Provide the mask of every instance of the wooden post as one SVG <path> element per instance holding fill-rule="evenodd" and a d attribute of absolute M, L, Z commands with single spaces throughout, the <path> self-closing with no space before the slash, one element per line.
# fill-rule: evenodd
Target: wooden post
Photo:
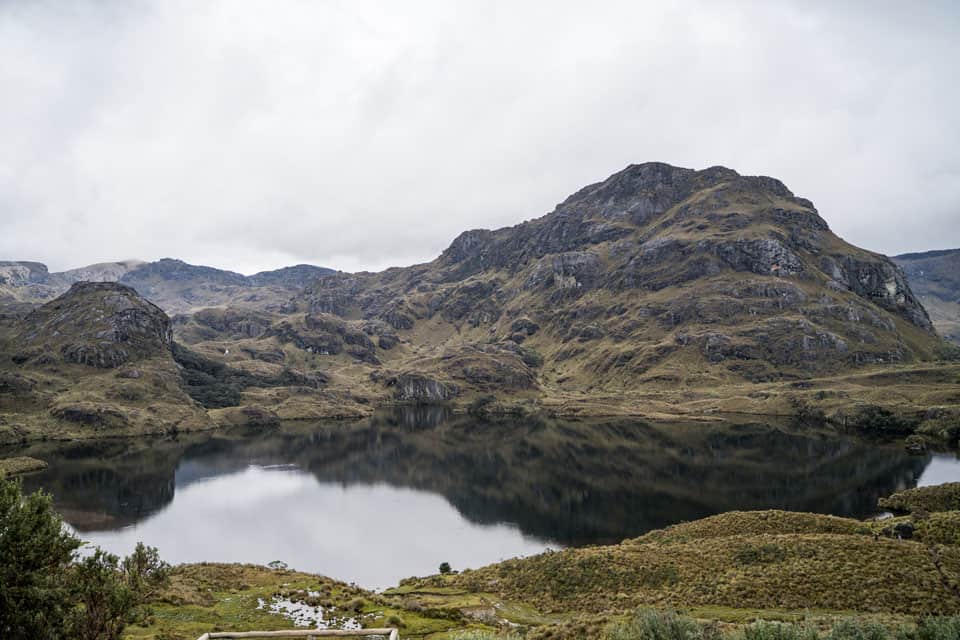
<path fill-rule="evenodd" d="M 386 636 L 391 640 L 399 640 L 399 631 L 395 628 L 370 628 L 366 629 L 350 629 L 346 630 L 324 629 L 312 629 L 265 631 L 227 632 L 211 632 L 203 634 L 196 640 L 211 640 L 219 638 L 265 638 L 288 637 L 314 638 L 329 637 L 358 636 Z"/>

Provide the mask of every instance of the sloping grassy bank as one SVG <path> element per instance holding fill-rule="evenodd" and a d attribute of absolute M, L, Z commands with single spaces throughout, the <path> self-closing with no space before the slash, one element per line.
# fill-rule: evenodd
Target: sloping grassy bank
<path fill-rule="evenodd" d="M 397 587 L 378 594 L 320 576 L 247 565 L 200 564 L 177 567 L 170 586 L 152 602 L 152 614 L 128 631 L 128 638 L 166 640 L 195 638 L 205 631 L 291 628 L 294 621 L 269 609 L 280 602 L 323 608 L 325 618 L 335 623 L 401 627 L 403 637 L 451 639 L 468 630 L 478 638 L 507 631 L 527 638 L 561 640 L 573 638 L 711 640 L 729 636 L 746 640 L 800 640 L 853 638 L 942 640 L 957 628 L 960 611 L 960 519 L 957 512 L 942 512 L 935 528 L 916 526 L 909 540 L 891 525 L 907 518 L 868 522 L 804 513 L 760 511 L 727 513 L 658 530 L 617 545 L 570 549 L 510 560 L 475 570 L 405 580 Z M 687 629 L 687 635 L 649 635 L 647 627 L 660 624 Z M 679 622 L 662 611 L 683 610 L 688 617 Z M 756 620 L 787 622 L 795 626 L 757 626 Z M 643 612 L 652 606 L 662 613 Z"/>

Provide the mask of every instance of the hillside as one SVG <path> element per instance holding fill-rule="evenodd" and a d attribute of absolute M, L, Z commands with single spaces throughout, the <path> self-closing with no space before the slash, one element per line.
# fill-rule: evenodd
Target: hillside
<path fill-rule="evenodd" d="M 791 611 L 803 610 L 915 614 L 956 614 L 960 609 L 956 580 L 960 572 L 960 557 L 957 546 L 920 539 L 902 540 L 878 523 L 779 511 L 731 512 L 657 531 L 614 545 L 569 549 L 506 561 L 457 575 L 407 580 L 399 589 L 388 591 L 387 595 L 430 595 L 464 598 L 466 594 L 487 594 L 500 601 L 521 601 L 545 615 L 625 614 L 640 606 L 683 607 L 733 614 L 737 609 Z"/>
<path fill-rule="evenodd" d="M 929 313 L 932 321 L 940 334 L 956 344 L 960 344 L 960 249 L 905 254 L 893 257 L 893 261 L 901 267 L 906 275 L 911 286 Z"/>
<path fill-rule="evenodd" d="M 293 627 L 292 620 L 274 616 L 260 603 L 285 604 L 289 611 L 313 612 L 319 604 L 335 618 L 355 617 L 368 627 L 400 626 L 404 636 L 443 639 L 465 637 L 525 637 L 533 640 L 636 637 L 677 638 L 956 638 L 957 618 L 923 619 L 931 615 L 956 614 L 960 609 L 960 555 L 955 541 L 937 542 L 920 535 L 904 541 L 883 528 L 882 523 L 783 511 L 732 512 L 663 529 L 617 545 L 562 550 L 457 573 L 404 580 L 400 586 L 376 594 L 320 576 L 263 567 L 206 563 L 176 567 L 171 585 L 152 601 L 154 615 L 142 626 L 131 627 L 130 638 L 194 637 L 214 627 L 238 630 Z M 678 609 L 708 624 L 712 634 L 674 634 L 618 635 L 609 626 L 644 608 Z M 754 620 L 789 621 L 803 627 L 773 625 L 757 631 Z M 926 624 L 928 632 L 897 634 L 884 629 L 913 628 Z M 802 629 L 843 630 L 841 634 L 812 635 Z M 957 520 L 946 524 L 955 535 Z"/>
<path fill-rule="evenodd" d="M 191 312 L 201 308 L 226 304 L 258 308 L 267 308 L 279 306 L 307 284 L 333 270 L 309 265 L 298 265 L 247 276 L 211 267 L 192 265 L 179 260 L 165 258 L 155 262 L 131 260 L 97 264 L 61 272 L 49 272 L 45 264 L 32 262 L 0 261 L 0 304 L 19 304 L 21 309 L 51 300 L 66 291 L 74 283 L 83 281 L 118 282 L 130 286 L 170 314 Z"/>
<path fill-rule="evenodd" d="M 699 171 L 652 163 L 632 166 L 573 195 L 543 217 L 506 229 L 464 231 L 436 261 L 377 273 L 338 273 L 320 277 L 279 312 L 265 314 L 233 309 L 208 310 L 176 323 L 177 338 L 213 358 L 229 350 L 228 365 L 265 372 L 281 366 L 323 371 L 332 381 L 347 384 L 357 396 L 388 396 L 400 401 L 474 401 L 491 394 L 517 405 L 544 406 L 563 412 L 636 412 L 639 405 L 648 414 L 726 410 L 770 411 L 771 399 L 799 381 L 831 378 L 831 382 L 803 384 L 828 405 L 866 399 L 881 383 L 861 376 L 892 366 L 921 367 L 950 353 L 899 268 L 886 257 L 854 247 L 835 236 L 809 201 L 795 196 L 775 178 L 742 176 L 721 166 Z M 890 400 L 942 405 L 960 402 L 945 386 L 957 378 L 938 364 L 919 398 L 911 391 Z M 251 397 L 287 412 L 290 399 L 251 392 Z M 737 399 L 717 402 L 717 388 Z M 847 383 L 833 379 L 839 374 L 859 376 Z"/>
<path fill-rule="evenodd" d="M 76 283 L 62 296 L 33 310 L 25 318 L 0 322 L 0 351 L 7 355 L 0 362 L 0 443 L 39 437 L 92 437 L 102 435 L 173 432 L 213 426 L 206 414 L 181 388 L 181 374 L 171 354 L 172 333 L 170 320 L 163 311 L 126 286 L 115 283 Z"/>
<path fill-rule="evenodd" d="M 450 402 L 476 412 L 544 412 L 566 415 L 619 415 L 712 420 L 721 412 L 828 415 L 845 424 L 887 423 L 887 409 L 907 417 L 890 422 L 902 433 L 925 420 L 948 439 L 959 407 L 957 349 L 940 338 L 900 268 L 886 257 L 850 245 L 834 235 L 809 200 L 797 197 L 774 178 L 742 176 L 721 166 L 698 171 L 651 163 L 631 166 L 570 196 L 550 214 L 509 228 L 465 231 L 433 262 L 374 273 L 340 273 L 304 265 L 249 276 L 168 260 L 99 270 L 128 285 L 173 315 L 171 352 L 181 386 L 219 424 L 366 415 L 386 403 Z M 5 263 L 7 289 L 50 293 L 56 277 L 34 263 Z M 38 320 L 18 308 L 6 320 L 27 327 Z"/>

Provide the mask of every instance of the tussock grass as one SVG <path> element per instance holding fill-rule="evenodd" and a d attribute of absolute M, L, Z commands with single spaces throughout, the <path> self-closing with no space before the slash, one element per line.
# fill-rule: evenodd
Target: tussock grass
<path fill-rule="evenodd" d="M 704 606 L 769 609 L 809 609 L 920 614 L 960 612 L 960 598 L 944 584 L 925 543 L 864 535 L 869 529 L 857 521 L 815 516 L 804 518 L 786 513 L 729 514 L 673 528 L 619 545 L 565 550 L 501 563 L 473 571 L 466 571 L 450 579 L 450 586 L 495 593 L 504 598 L 526 602 L 546 612 L 571 611 L 590 615 L 605 611 L 627 612 L 641 605 Z M 960 548 L 947 546 L 939 550 L 942 569 L 955 581 L 960 575 Z"/>
<path fill-rule="evenodd" d="M 914 512 L 920 510 L 929 512 L 956 511 L 960 510 L 960 481 L 932 486 L 914 488 L 897 492 L 888 497 L 879 499 L 879 507 L 897 512 Z"/>
<path fill-rule="evenodd" d="M 0 459 L 0 478 L 41 470 L 47 468 L 47 463 L 41 460 L 32 457 L 24 456 L 14 457 Z"/>
<path fill-rule="evenodd" d="M 853 534 L 863 527 L 863 523 L 853 519 L 809 513 L 773 510 L 761 511 L 732 511 L 690 522 L 678 524 L 650 532 L 628 543 L 644 544 L 654 542 L 666 543 L 743 535 L 754 535 L 768 533 Z"/>

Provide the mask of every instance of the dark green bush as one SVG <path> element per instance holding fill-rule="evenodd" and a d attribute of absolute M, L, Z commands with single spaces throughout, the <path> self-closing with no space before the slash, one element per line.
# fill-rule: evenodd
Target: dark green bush
<path fill-rule="evenodd" d="M 19 482 L 0 480 L 0 638 L 11 640 L 58 637 L 71 605 L 70 587 L 65 579 L 75 551 L 81 544 L 79 539 L 64 530 L 61 518 L 53 511 L 51 497 L 40 491 L 24 497 Z"/>
<path fill-rule="evenodd" d="M 50 496 L 40 491 L 24 497 L 19 482 L 0 480 L 0 638 L 7 640 L 118 640 L 127 624 L 142 612 L 141 605 L 167 581 L 169 567 L 160 560 L 156 550 L 139 544 L 134 553 L 123 560 L 97 549 L 90 556 L 77 560 L 74 555 L 82 542 L 63 528 L 63 521 L 53 510 Z"/>
<path fill-rule="evenodd" d="M 900 416 L 882 407 L 869 405 L 862 408 L 847 421 L 848 425 L 868 434 L 881 435 L 891 435 L 895 436 L 908 435 L 914 432 L 920 424 L 920 419 L 914 416 Z"/>

